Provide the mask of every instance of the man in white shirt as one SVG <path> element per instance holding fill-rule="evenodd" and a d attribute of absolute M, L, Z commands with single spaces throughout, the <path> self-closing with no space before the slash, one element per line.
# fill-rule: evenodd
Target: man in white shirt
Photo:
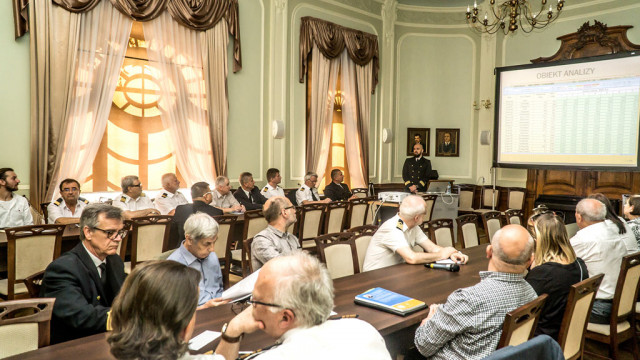
<path fill-rule="evenodd" d="M 268 199 L 274 196 L 285 196 L 284 191 L 278 184 L 280 184 L 282 179 L 279 170 L 275 168 L 271 168 L 267 170 L 266 176 L 267 178 L 267 183 L 262 190 L 262 195 Z"/>
<path fill-rule="evenodd" d="M 222 355 L 227 359 L 237 359 L 242 335 L 262 330 L 277 341 L 277 345 L 256 355 L 250 359 L 266 360 L 273 359 L 281 360 L 306 358 L 323 359 L 388 360 L 390 356 L 381 335 L 367 322 L 357 319 L 328 320 L 334 306 L 333 297 L 333 285 L 327 269 L 314 257 L 301 251 L 294 254 L 277 257 L 267 262 L 260 271 L 252 294 L 250 306 L 223 326 L 221 339 L 215 353 Z"/>
<path fill-rule="evenodd" d="M 158 193 L 154 201 L 155 208 L 163 215 L 172 215 L 175 213 L 175 209 L 178 205 L 187 204 L 188 202 L 184 195 L 179 191 L 178 191 L 180 183 L 175 174 L 171 173 L 167 173 L 162 176 L 162 184 L 164 191 Z"/>
<path fill-rule="evenodd" d="M 128 220 L 135 217 L 149 216 L 154 215 L 159 215 L 160 213 L 154 206 L 152 202 L 142 191 L 142 185 L 138 177 L 133 175 L 122 177 L 121 184 L 122 194 L 115 198 L 112 205 L 120 208 L 123 212 L 124 217 Z"/>
<path fill-rule="evenodd" d="M 577 226 L 580 230 L 570 240 L 577 257 L 581 258 L 585 263 L 591 276 L 605 274 L 596 296 L 590 319 L 591 323 L 608 324 L 610 319 L 612 302 L 619 274 L 622 259 L 627 253 L 627 249 L 617 226 L 611 222 L 605 222 L 606 214 L 606 206 L 601 202 L 595 199 L 583 199 L 577 204 L 575 214 Z"/>
<path fill-rule="evenodd" d="M 229 179 L 225 176 L 219 176 L 215 182 L 215 189 L 211 192 L 212 196 L 212 201 L 210 205 L 219 209 L 223 211 L 225 214 L 233 212 L 243 212 L 246 210 L 244 206 L 240 204 L 230 190 L 231 189 Z"/>
<path fill-rule="evenodd" d="M 364 259 L 363 271 L 369 271 L 405 262 L 409 264 L 422 264 L 444 259 L 449 259 L 463 263 L 467 263 L 468 257 L 452 247 L 441 247 L 435 244 L 427 237 L 419 226 L 423 222 L 426 211 L 426 204 L 422 197 L 415 195 L 409 195 L 401 202 L 398 215 L 391 218 L 381 225 L 372 238 Z M 416 252 L 412 250 L 415 245 L 422 247 L 426 252 Z"/>
<path fill-rule="evenodd" d="M 65 179 L 60 183 L 59 188 L 61 197 L 47 206 L 48 222 L 50 224 L 75 224 L 79 223 L 82 212 L 89 203 L 86 199 L 80 197 L 81 192 L 79 182 L 74 179 Z"/>
<path fill-rule="evenodd" d="M 30 209 L 29 203 L 25 197 L 13 193 L 18 190 L 18 185 L 20 181 L 12 168 L 0 168 L 0 228 L 33 225 L 33 220 Z"/>
<path fill-rule="evenodd" d="M 321 201 L 316 187 L 315 187 L 318 179 L 318 175 L 313 172 L 307 172 L 304 178 L 304 183 L 301 188 L 296 191 L 296 197 L 297 205 L 302 205 L 310 203 L 318 202 L 323 203 L 328 203 L 332 201 L 329 197 Z"/>

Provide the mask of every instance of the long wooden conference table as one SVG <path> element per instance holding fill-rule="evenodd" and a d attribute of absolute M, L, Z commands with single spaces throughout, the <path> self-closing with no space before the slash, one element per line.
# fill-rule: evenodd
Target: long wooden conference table
<path fill-rule="evenodd" d="M 488 265 L 485 254 L 486 244 L 475 247 L 463 250 L 470 258 L 468 264 L 461 266 L 460 271 L 455 273 L 441 270 L 428 269 L 421 265 L 412 265 L 402 264 L 346 277 L 334 280 L 335 294 L 335 310 L 339 315 L 358 314 L 360 319 L 369 322 L 381 333 L 392 353 L 401 353 L 413 343 L 414 330 L 427 315 L 428 308 L 404 317 L 354 304 L 354 296 L 374 287 L 382 287 L 423 301 L 428 304 L 445 302 L 448 295 L 457 289 L 474 285 L 480 281 L 478 272 L 486 270 Z M 106 339 L 107 334 L 99 334 L 43 348 L 15 356 L 9 359 L 68 359 L 72 358 L 93 359 L 112 359 Z M 235 316 L 231 304 L 202 310 L 197 312 L 195 336 L 206 330 L 220 331 L 223 324 Z M 240 347 L 240 351 L 251 351 L 271 344 L 275 341 L 259 331 L 245 336 Z M 219 340 L 215 340 L 203 348 L 198 352 L 203 353 L 215 349 Z"/>

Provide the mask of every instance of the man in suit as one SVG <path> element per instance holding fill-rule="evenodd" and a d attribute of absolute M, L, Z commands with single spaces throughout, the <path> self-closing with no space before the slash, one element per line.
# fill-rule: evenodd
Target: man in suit
<path fill-rule="evenodd" d="M 223 211 L 210 205 L 212 201 L 213 197 L 209 184 L 205 182 L 197 182 L 191 186 L 191 194 L 193 203 L 180 205 L 176 208 L 173 220 L 175 224 L 172 228 L 171 240 L 169 246 L 171 248 L 175 248 L 181 241 L 185 239 L 184 230 L 184 225 L 187 219 L 193 214 L 200 212 L 213 216 L 223 215 Z"/>
<path fill-rule="evenodd" d="M 343 183 L 344 179 L 344 175 L 342 171 L 338 169 L 333 169 L 331 172 L 331 176 L 332 182 L 324 188 L 324 193 L 325 197 L 329 198 L 333 201 L 350 200 L 356 198 L 350 191 L 349 186 Z"/>
<path fill-rule="evenodd" d="M 439 154 L 444 155 L 451 155 L 455 154 L 455 144 L 451 142 L 451 134 L 447 132 L 445 132 L 443 136 L 443 142 L 439 144 L 438 149 Z"/>
<path fill-rule="evenodd" d="M 45 271 L 40 296 L 56 298 L 53 310 L 51 326 L 51 343 L 62 342 L 106 331 L 108 312 L 125 279 L 124 266 L 123 262 L 117 253 L 120 242 L 128 233 L 124 230 L 123 215 L 120 209 L 106 204 L 99 203 L 89 205 L 84 209 L 80 219 L 80 235 L 81 243 L 51 263 Z"/>
<path fill-rule="evenodd" d="M 267 199 L 261 194 L 259 189 L 256 187 L 251 173 L 247 172 L 243 172 L 240 176 L 239 181 L 241 186 L 234 193 L 235 198 L 248 210 L 254 210 L 261 209 L 265 203 Z"/>
<path fill-rule="evenodd" d="M 429 180 L 438 178 L 437 174 L 432 171 L 431 164 L 429 160 L 423 157 L 423 148 L 421 144 L 415 144 L 413 148 L 414 156 L 406 159 L 403 168 L 403 178 L 406 190 L 412 193 L 426 191 L 426 187 Z"/>

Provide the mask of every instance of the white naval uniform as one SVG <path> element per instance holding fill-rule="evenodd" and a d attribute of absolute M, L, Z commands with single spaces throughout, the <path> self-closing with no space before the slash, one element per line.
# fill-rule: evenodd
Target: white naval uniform
<path fill-rule="evenodd" d="M 62 197 L 59 197 L 56 201 L 52 202 L 47 206 L 48 220 L 48 224 L 54 224 L 56 220 L 61 217 L 76 218 L 80 218 L 83 210 L 89 203 L 86 199 L 80 197 L 77 202 L 75 209 L 75 212 L 72 212 L 66 204 Z"/>
<path fill-rule="evenodd" d="M 157 194 L 154 200 L 154 207 L 163 215 L 167 215 L 171 211 L 175 209 L 178 205 L 187 204 L 188 202 L 185 196 L 178 190 L 174 193 L 171 193 L 165 190 Z"/>
<path fill-rule="evenodd" d="M 268 182 L 265 187 L 262 188 L 261 193 L 264 197 L 268 199 L 273 196 L 285 196 L 284 191 L 281 187 L 280 188 L 277 184 L 275 188 L 273 188 Z"/>
<path fill-rule="evenodd" d="M 296 192 L 296 198 L 297 204 L 298 206 L 302 205 L 302 202 L 306 200 L 309 201 L 319 201 L 320 197 L 316 188 L 314 187 L 313 189 L 309 188 L 306 184 L 303 184 L 300 189 L 299 188 Z M 314 200 L 312 196 L 312 191 L 315 196 L 317 200 Z"/>
<path fill-rule="evenodd" d="M 0 201 L 0 228 L 33 225 L 33 218 L 31 214 L 29 203 L 26 198 L 13 192 L 12 195 L 12 199 L 8 201 Z"/>
<path fill-rule="evenodd" d="M 129 196 L 125 194 L 121 194 L 113 200 L 113 205 L 125 211 L 134 211 L 147 209 L 155 207 L 152 202 L 147 196 L 143 193 L 135 200 Z"/>

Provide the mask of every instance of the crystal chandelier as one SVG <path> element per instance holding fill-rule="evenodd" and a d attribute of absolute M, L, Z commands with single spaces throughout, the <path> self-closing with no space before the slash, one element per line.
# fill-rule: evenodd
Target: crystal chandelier
<path fill-rule="evenodd" d="M 558 18 L 564 5 L 564 0 L 558 0 L 555 6 L 556 12 L 553 5 L 547 5 L 547 0 L 541 0 L 540 10 L 536 11 L 532 10 L 531 1 L 523 0 L 507 0 L 496 6 L 496 0 L 489 0 L 490 8 L 493 15 L 492 20 L 489 19 L 489 15 L 486 11 L 482 20 L 478 16 L 478 6 L 475 0 L 473 8 L 467 7 L 466 17 L 469 25 L 481 32 L 492 34 L 500 30 L 506 35 L 510 32 L 514 32 L 519 28 L 526 33 L 528 33 L 535 29 L 543 28 Z"/>

